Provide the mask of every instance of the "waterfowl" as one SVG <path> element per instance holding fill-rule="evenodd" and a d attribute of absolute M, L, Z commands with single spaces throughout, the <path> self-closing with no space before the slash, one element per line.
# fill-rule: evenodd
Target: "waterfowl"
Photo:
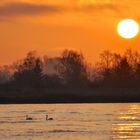
<path fill-rule="evenodd" d="M 33 120 L 33 118 L 32 118 L 27 115 L 26 116 L 26 120 Z"/>
<path fill-rule="evenodd" d="M 46 115 L 46 120 L 53 120 L 53 118 L 48 118 L 48 115 Z"/>

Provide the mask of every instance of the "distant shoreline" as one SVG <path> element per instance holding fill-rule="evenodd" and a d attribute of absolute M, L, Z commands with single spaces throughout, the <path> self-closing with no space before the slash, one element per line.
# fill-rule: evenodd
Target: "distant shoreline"
<path fill-rule="evenodd" d="M 84 90 L 80 89 L 71 90 L 67 89 L 50 90 L 48 91 L 44 89 L 45 90 L 40 90 L 36 91 L 33 89 L 29 91 L 0 91 L 0 104 L 56 104 L 77 103 L 129 103 L 140 102 L 140 89 L 138 88 L 104 88 L 104 89 L 97 88 L 95 89 L 88 89 Z"/>
<path fill-rule="evenodd" d="M 84 98 L 79 97 L 77 98 L 66 98 L 66 97 L 62 99 L 63 98 L 54 98 L 56 99 L 52 98 L 0 98 L 0 104 L 71 104 L 75 103 L 73 104 L 86 103 L 136 103 L 134 102 L 138 103 L 139 102 L 140 104 L 140 98 L 139 98 L 135 96 L 135 97 L 131 98 L 133 97 L 126 97 L 128 98 L 124 97 L 121 98 L 117 97 L 107 97 L 103 99 L 98 99 L 101 97 L 95 97 L 97 98 L 92 97 Z"/>

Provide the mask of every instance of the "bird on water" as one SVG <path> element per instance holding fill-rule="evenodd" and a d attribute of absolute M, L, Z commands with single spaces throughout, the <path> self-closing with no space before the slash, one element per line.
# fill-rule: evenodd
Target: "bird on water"
<path fill-rule="evenodd" d="M 46 120 L 53 120 L 53 118 L 49 118 L 49 117 L 46 113 Z"/>
<path fill-rule="evenodd" d="M 33 120 L 33 118 L 32 118 L 27 115 L 26 116 L 26 120 Z"/>

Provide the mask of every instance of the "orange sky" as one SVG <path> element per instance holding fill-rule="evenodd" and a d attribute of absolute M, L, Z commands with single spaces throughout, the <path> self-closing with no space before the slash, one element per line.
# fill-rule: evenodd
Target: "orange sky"
<path fill-rule="evenodd" d="M 25 56 L 28 51 L 35 50 L 42 54 L 46 54 L 50 56 L 58 55 L 65 49 L 72 49 L 82 51 L 84 55 L 89 62 L 96 61 L 98 56 L 100 52 L 106 49 L 113 51 L 122 52 L 128 48 L 133 48 L 140 51 L 140 40 L 139 42 L 140 35 L 133 39 L 129 40 L 122 39 L 117 33 L 117 24 L 121 19 L 128 18 L 132 18 L 139 22 L 140 22 L 140 0 L 134 0 L 132 1 L 128 0 L 1 0 L 0 3 L 0 65 L 9 64 L 16 60 Z"/>

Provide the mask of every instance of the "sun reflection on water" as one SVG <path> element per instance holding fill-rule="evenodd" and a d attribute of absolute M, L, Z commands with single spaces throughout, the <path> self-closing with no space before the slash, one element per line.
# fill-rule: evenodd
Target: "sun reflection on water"
<path fill-rule="evenodd" d="M 113 139 L 122 140 L 122 139 L 129 140 L 127 139 L 135 140 L 139 140 L 140 138 L 140 105 L 136 105 L 132 104 L 128 106 L 126 107 L 128 108 L 122 108 L 122 110 L 117 113 L 116 116 L 116 120 L 112 125 L 113 131 L 112 129 L 113 134 L 111 135 L 113 135 Z"/>

